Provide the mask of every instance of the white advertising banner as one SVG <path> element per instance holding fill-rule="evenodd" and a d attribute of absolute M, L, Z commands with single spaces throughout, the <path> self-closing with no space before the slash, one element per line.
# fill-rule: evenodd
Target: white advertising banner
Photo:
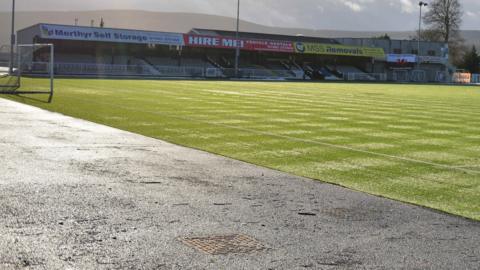
<path fill-rule="evenodd" d="M 420 63 L 425 63 L 440 64 L 444 64 L 448 62 L 448 58 L 437 57 L 433 56 L 420 56 L 419 59 Z"/>
<path fill-rule="evenodd" d="M 90 27 L 68 26 L 60 25 L 40 24 L 41 38 L 48 39 L 75 40 L 82 41 L 93 41 L 106 42 L 125 43 L 148 44 L 156 44 L 167 45 L 184 46 L 184 41 L 183 34 L 177 33 L 156 32 L 150 31 L 125 30 L 119 29 L 98 28 Z"/>

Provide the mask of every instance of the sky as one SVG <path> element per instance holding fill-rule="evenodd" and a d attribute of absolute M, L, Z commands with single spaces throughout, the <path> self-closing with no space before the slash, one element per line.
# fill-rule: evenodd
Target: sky
<path fill-rule="evenodd" d="M 241 0 L 241 19 L 257 23 L 272 26 L 308 28 L 313 29 L 350 30 L 383 31 L 394 31 L 413 30 L 418 28 L 418 19 L 419 13 L 418 0 Z M 75 10 L 124 9 L 133 9 L 170 12 L 190 12 L 229 16 L 234 17 L 236 13 L 236 0 L 101 0 L 66 1 L 62 0 L 16 0 L 18 10 L 66 11 Z M 464 10 L 464 21 L 462 28 L 466 30 L 480 30 L 480 0 L 460 0 Z M 0 11 L 8 11 L 11 6 L 11 0 L 0 0 Z"/>

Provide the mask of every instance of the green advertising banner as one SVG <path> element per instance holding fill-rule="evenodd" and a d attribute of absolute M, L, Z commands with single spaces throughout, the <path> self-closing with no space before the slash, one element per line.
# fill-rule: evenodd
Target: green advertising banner
<path fill-rule="evenodd" d="M 295 50 L 297 53 L 308 54 L 336 55 L 341 56 L 354 56 L 361 57 L 384 58 L 385 56 L 385 51 L 381 48 L 362 47 L 332 44 L 309 43 L 295 42 Z"/>

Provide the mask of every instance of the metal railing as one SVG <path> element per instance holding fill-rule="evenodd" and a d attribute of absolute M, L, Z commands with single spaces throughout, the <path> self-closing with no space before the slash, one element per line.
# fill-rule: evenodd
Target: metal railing
<path fill-rule="evenodd" d="M 476 84 L 480 84 L 480 74 L 472 74 L 471 81 L 471 83 Z"/>
<path fill-rule="evenodd" d="M 344 78 L 349 81 L 387 81 L 387 74 L 385 73 L 347 73 L 345 77 L 344 75 Z"/>
<path fill-rule="evenodd" d="M 143 76 L 166 77 L 196 77 L 219 78 L 229 78 L 235 76 L 235 69 L 224 69 L 193 66 L 195 67 L 182 66 L 184 67 L 170 66 L 146 65 L 121 65 L 99 64 L 73 63 L 54 63 L 55 74 L 60 75 L 111 76 Z M 294 72 L 286 70 L 274 70 L 249 68 L 239 69 L 239 74 L 240 78 L 249 79 L 286 79 L 299 78 Z M 38 62 L 34 62 L 22 68 L 30 73 L 38 73 L 48 69 L 48 63 Z"/>
<path fill-rule="evenodd" d="M 157 77 L 173 78 L 176 77 L 221 78 L 235 78 L 235 69 L 228 68 L 202 67 L 147 65 L 142 64 L 134 65 L 89 64 L 85 63 L 55 63 L 54 67 L 56 75 L 77 76 L 120 76 Z M 424 72 L 415 76 L 411 76 L 407 70 L 395 71 L 389 76 L 385 73 L 348 73 L 344 74 L 343 79 L 349 81 L 368 81 L 372 82 L 376 81 L 381 82 L 387 81 L 410 82 L 428 81 L 445 82 L 436 74 L 426 76 Z M 244 79 L 261 80 L 296 80 L 304 79 L 303 73 L 289 70 L 271 70 L 264 68 L 244 68 L 239 69 L 238 78 Z M 49 70 L 49 63 L 41 62 L 33 62 L 22 65 L 23 74 L 41 74 Z M 480 83 L 480 75 L 472 75 L 472 83 Z M 8 62 L 0 62 L 0 66 L 8 66 Z"/>
<path fill-rule="evenodd" d="M 58 75 L 74 75 L 97 76 L 144 76 L 167 77 L 205 77 L 205 69 L 200 67 L 181 67 L 163 66 L 141 65 L 120 65 L 98 64 L 70 63 L 55 63 L 55 73 Z"/>
<path fill-rule="evenodd" d="M 141 76 L 153 75 L 149 67 L 145 65 L 118 65 L 96 64 L 70 63 L 54 63 L 55 73 L 58 75 L 94 75 L 117 76 L 126 76 L 143 75 Z"/>
<path fill-rule="evenodd" d="M 287 70 L 273 70 L 258 68 L 240 68 L 238 72 L 238 77 L 244 79 L 263 79 L 268 80 L 289 79 L 299 79 L 294 72 Z M 235 77 L 235 69 L 223 69 L 213 68 L 217 70 L 213 72 L 213 69 L 209 69 L 208 74 L 223 74 L 219 77 Z"/>

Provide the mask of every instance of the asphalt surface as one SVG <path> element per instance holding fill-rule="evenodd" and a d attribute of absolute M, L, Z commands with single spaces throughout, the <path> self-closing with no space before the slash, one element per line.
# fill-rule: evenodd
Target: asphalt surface
<path fill-rule="evenodd" d="M 422 208 L 364 194 L 321 182 L 297 177 L 111 128 L 49 112 L 0 98 L 0 269 L 480 269 L 480 223 Z M 208 255 L 178 241 L 183 237 L 221 236 L 230 234 L 243 234 L 259 240 L 267 249 L 246 254 Z"/>

